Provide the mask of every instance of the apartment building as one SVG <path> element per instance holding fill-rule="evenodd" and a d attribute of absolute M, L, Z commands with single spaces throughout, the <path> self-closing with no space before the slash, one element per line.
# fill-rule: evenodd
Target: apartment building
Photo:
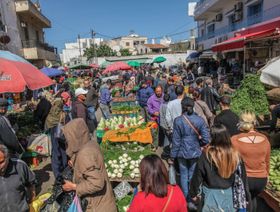
<path fill-rule="evenodd" d="M 51 28 L 51 21 L 47 17 L 43 15 L 39 4 L 35 4 L 30 0 L 15 0 L 15 9 L 17 16 L 17 21 L 18 29 L 20 37 L 22 44 L 22 56 L 38 67 L 40 68 L 55 63 L 59 60 L 57 53 L 57 49 L 45 42 L 44 29 L 47 28 Z"/>
<path fill-rule="evenodd" d="M 137 48 L 135 48 L 139 45 L 143 45 L 148 43 L 148 38 L 144 36 L 140 36 L 140 35 L 134 33 L 130 33 L 128 36 L 124 36 L 115 38 L 109 41 L 107 41 L 107 43 L 113 50 L 118 52 L 122 49 L 129 49 L 130 53 L 131 53 L 134 55 L 138 54 L 137 53 Z"/>
<path fill-rule="evenodd" d="M 252 60 L 252 55 L 255 60 L 263 60 L 276 56 L 280 54 L 279 41 L 280 15 L 280 0 L 199 0 L 195 8 L 194 15 L 195 20 L 197 21 L 198 33 L 197 41 L 199 50 L 211 50 L 227 56 L 231 55 L 234 59 L 242 60 L 245 64 L 245 60 Z"/>
<path fill-rule="evenodd" d="M 15 10 L 15 5 L 14 0 L 0 0 L 0 49 L 3 50 L 7 50 L 12 52 L 13 53 L 20 55 L 22 46 L 17 25 L 17 16 Z"/>
<path fill-rule="evenodd" d="M 79 56 L 83 56 L 86 49 L 87 48 L 89 48 L 94 44 L 98 46 L 103 42 L 103 38 L 80 38 L 75 42 L 69 43 L 65 43 L 65 48 L 62 50 L 61 59 L 64 64 L 67 64 L 74 59 L 74 60 L 81 57 Z"/>

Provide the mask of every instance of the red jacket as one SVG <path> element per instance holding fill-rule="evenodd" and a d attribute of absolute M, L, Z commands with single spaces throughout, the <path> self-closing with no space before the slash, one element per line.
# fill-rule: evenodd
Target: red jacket
<path fill-rule="evenodd" d="M 173 193 L 165 212 L 187 212 L 187 206 L 185 198 L 179 186 L 174 186 L 168 185 L 168 194 L 166 197 L 162 198 L 157 197 L 153 194 L 150 194 L 146 196 L 145 192 L 140 192 L 135 196 L 129 209 L 128 208 L 128 212 L 162 212 L 166 204 L 171 191 L 172 186 L 173 188 Z"/>

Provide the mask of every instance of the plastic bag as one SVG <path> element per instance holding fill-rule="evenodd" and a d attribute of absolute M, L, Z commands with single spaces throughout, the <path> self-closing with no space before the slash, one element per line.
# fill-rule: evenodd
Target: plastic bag
<path fill-rule="evenodd" d="M 82 207 L 81 209 L 80 201 L 77 195 L 75 195 L 75 197 L 72 203 L 67 211 L 68 212 L 82 212 Z"/>
<path fill-rule="evenodd" d="M 169 180 L 171 185 L 176 185 L 176 171 L 174 165 L 171 164 L 169 168 Z"/>
<path fill-rule="evenodd" d="M 37 152 L 38 154 L 47 156 L 50 155 L 51 149 L 51 145 L 49 137 L 45 134 L 41 134 L 41 135 L 30 136 L 30 138 L 28 140 L 28 145 L 27 150 L 30 150 L 34 152 Z"/>

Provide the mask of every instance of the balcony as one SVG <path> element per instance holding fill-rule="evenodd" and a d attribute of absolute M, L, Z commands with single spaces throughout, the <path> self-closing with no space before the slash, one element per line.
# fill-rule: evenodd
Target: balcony
<path fill-rule="evenodd" d="M 208 15 L 205 13 L 216 13 L 221 10 L 224 6 L 226 4 L 228 4 L 228 1 L 222 0 L 200 0 L 197 4 L 194 12 L 194 16 L 196 21 L 206 19 L 204 18 Z"/>
<path fill-rule="evenodd" d="M 24 15 L 25 18 L 28 19 L 36 24 L 37 24 L 43 28 L 50 28 L 51 26 L 51 21 L 41 13 L 35 5 L 29 0 L 16 0 L 15 5 L 17 15 L 18 14 Z"/>
<path fill-rule="evenodd" d="M 253 14 L 255 15 L 248 16 L 242 20 L 242 21 L 230 24 L 228 26 L 216 29 L 214 30 L 216 31 L 207 34 L 203 36 L 197 38 L 198 43 L 199 42 L 215 37 L 220 37 L 229 33 L 245 28 L 252 26 L 252 25 L 267 21 L 272 19 L 280 17 L 280 3 L 279 5 L 259 13 Z"/>
<path fill-rule="evenodd" d="M 22 46 L 23 44 L 23 54 L 25 59 L 30 60 L 43 60 L 56 61 L 56 57 L 57 53 L 56 48 L 49 45 L 50 44 L 42 43 L 34 40 L 31 40 L 27 41 L 23 41 Z"/>

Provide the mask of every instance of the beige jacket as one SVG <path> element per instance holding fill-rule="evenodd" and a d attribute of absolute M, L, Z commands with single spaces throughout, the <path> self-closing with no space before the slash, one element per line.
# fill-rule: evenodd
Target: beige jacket
<path fill-rule="evenodd" d="M 67 143 L 67 154 L 71 159 L 73 163 L 74 167 L 74 181 L 77 185 L 76 192 L 79 197 L 85 197 L 88 202 L 87 211 L 94 212 L 113 212 L 117 211 L 115 200 L 110 182 L 108 178 L 104 162 L 104 159 L 99 146 L 95 141 L 90 141 L 89 136 L 88 129 L 86 124 L 83 119 L 79 118 L 71 121 L 65 125 L 64 129 L 64 133 Z"/>

